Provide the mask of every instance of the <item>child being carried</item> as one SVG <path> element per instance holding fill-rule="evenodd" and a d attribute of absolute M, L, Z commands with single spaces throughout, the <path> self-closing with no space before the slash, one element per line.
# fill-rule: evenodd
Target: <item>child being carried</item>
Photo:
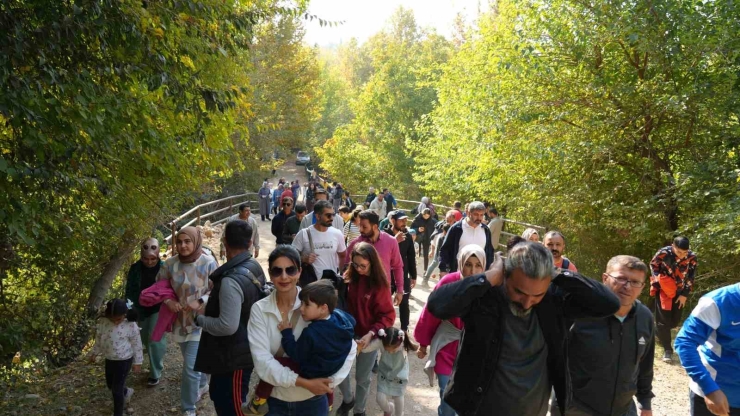
<path fill-rule="evenodd" d="M 279 362 L 297 373 L 304 378 L 309 379 L 329 377 L 340 370 L 352 348 L 355 320 L 351 315 L 335 308 L 337 304 L 337 293 L 331 282 L 325 278 L 305 286 L 298 295 L 301 302 L 300 312 L 303 320 L 310 323 L 301 333 L 300 337 L 296 342 L 290 322 L 284 321 L 277 325 L 282 334 L 281 346 L 287 357 L 275 356 Z M 265 404 L 273 389 L 272 385 L 261 380 L 255 388 L 255 393 L 247 408 L 248 414 L 261 414 L 260 408 Z M 327 394 L 330 411 L 333 401 L 333 394 Z"/>

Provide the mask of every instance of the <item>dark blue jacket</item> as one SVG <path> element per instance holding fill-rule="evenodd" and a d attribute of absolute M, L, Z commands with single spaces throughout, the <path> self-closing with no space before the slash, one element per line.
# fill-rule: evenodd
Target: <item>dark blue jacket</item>
<path fill-rule="evenodd" d="M 354 334 L 355 319 L 345 312 L 335 309 L 327 320 L 321 319 L 313 321 L 302 332 L 297 342 L 291 329 L 282 330 L 282 346 L 286 354 L 300 366 L 300 375 L 308 379 L 328 377 L 340 370 L 351 350 Z"/>
<path fill-rule="evenodd" d="M 462 223 L 466 219 L 462 219 L 451 226 L 441 246 L 439 268 L 440 271 L 450 273 L 458 271 L 458 266 L 457 255 L 460 249 L 459 242 L 463 232 Z M 485 247 L 483 248 L 486 255 L 486 261 L 485 270 L 488 270 L 494 259 L 494 251 L 491 239 L 491 232 L 487 225 L 483 224 L 479 225 L 483 228 L 486 239 Z"/>

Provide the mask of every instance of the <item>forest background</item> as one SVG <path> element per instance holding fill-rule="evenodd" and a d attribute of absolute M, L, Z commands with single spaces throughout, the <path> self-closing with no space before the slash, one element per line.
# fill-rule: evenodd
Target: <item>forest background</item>
<path fill-rule="evenodd" d="M 257 189 L 279 158 L 293 158 L 296 149 L 310 150 L 320 170 L 362 199 L 368 186 L 390 187 L 398 198 L 417 199 L 424 195 L 446 205 L 453 201 L 488 200 L 508 217 L 562 231 L 567 237 L 567 255 L 589 276 L 599 276 L 607 259 L 616 254 L 634 254 L 647 261 L 676 234 L 687 235 L 700 258 L 695 297 L 740 278 L 739 106 L 740 8 L 733 2 L 673 0 L 661 1 L 498 0 L 473 23 L 458 15 L 452 37 L 418 25 L 411 10 L 398 9 L 382 30 L 361 44 L 356 39 L 329 49 L 304 44 L 305 21 L 319 20 L 322 25 L 338 25 L 307 13 L 308 1 L 287 4 L 271 0 L 227 4 L 218 0 L 154 2 L 127 0 L 86 1 L 0 1 L 0 317 L 0 385 L 41 377 L 45 368 L 65 365 L 78 356 L 90 340 L 90 326 L 105 298 L 122 295 L 126 266 L 136 260 L 138 242 L 154 233 L 161 241 L 170 220 L 197 203 Z"/>

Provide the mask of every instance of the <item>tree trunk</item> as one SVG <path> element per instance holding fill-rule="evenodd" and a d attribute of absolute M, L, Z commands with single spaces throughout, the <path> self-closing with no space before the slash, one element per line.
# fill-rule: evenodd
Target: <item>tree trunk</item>
<path fill-rule="evenodd" d="M 119 246 L 118 250 L 107 262 L 99 279 L 93 284 L 87 304 L 87 318 L 91 319 L 95 317 L 99 309 L 105 300 L 115 278 L 122 267 L 130 257 L 137 244 L 136 240 L 132 239 L 125 239 Z"/>

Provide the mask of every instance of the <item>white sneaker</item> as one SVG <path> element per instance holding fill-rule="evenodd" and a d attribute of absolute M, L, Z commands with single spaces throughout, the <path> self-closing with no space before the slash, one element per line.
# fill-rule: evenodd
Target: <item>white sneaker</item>
<path fill-rule="evenodd" d="M 134 393 L 134 389 L 132 388 L 126 388 L 126 390 L 124 393 L 124 400 L 127 404 L 129 402 Z"/>
<path fill-rule="evenodd" d="M 209 392 L 209 386 L 207 383 L 203 388 L 199 389 L 198 392 L 196 403 L 202 400 L 203 396 Z"/>
<path fill-rule="evenodd" d="M 195 410 L 188 410 L 183 413 L 183 416 L 197 416 L 197 414 Z"/>

